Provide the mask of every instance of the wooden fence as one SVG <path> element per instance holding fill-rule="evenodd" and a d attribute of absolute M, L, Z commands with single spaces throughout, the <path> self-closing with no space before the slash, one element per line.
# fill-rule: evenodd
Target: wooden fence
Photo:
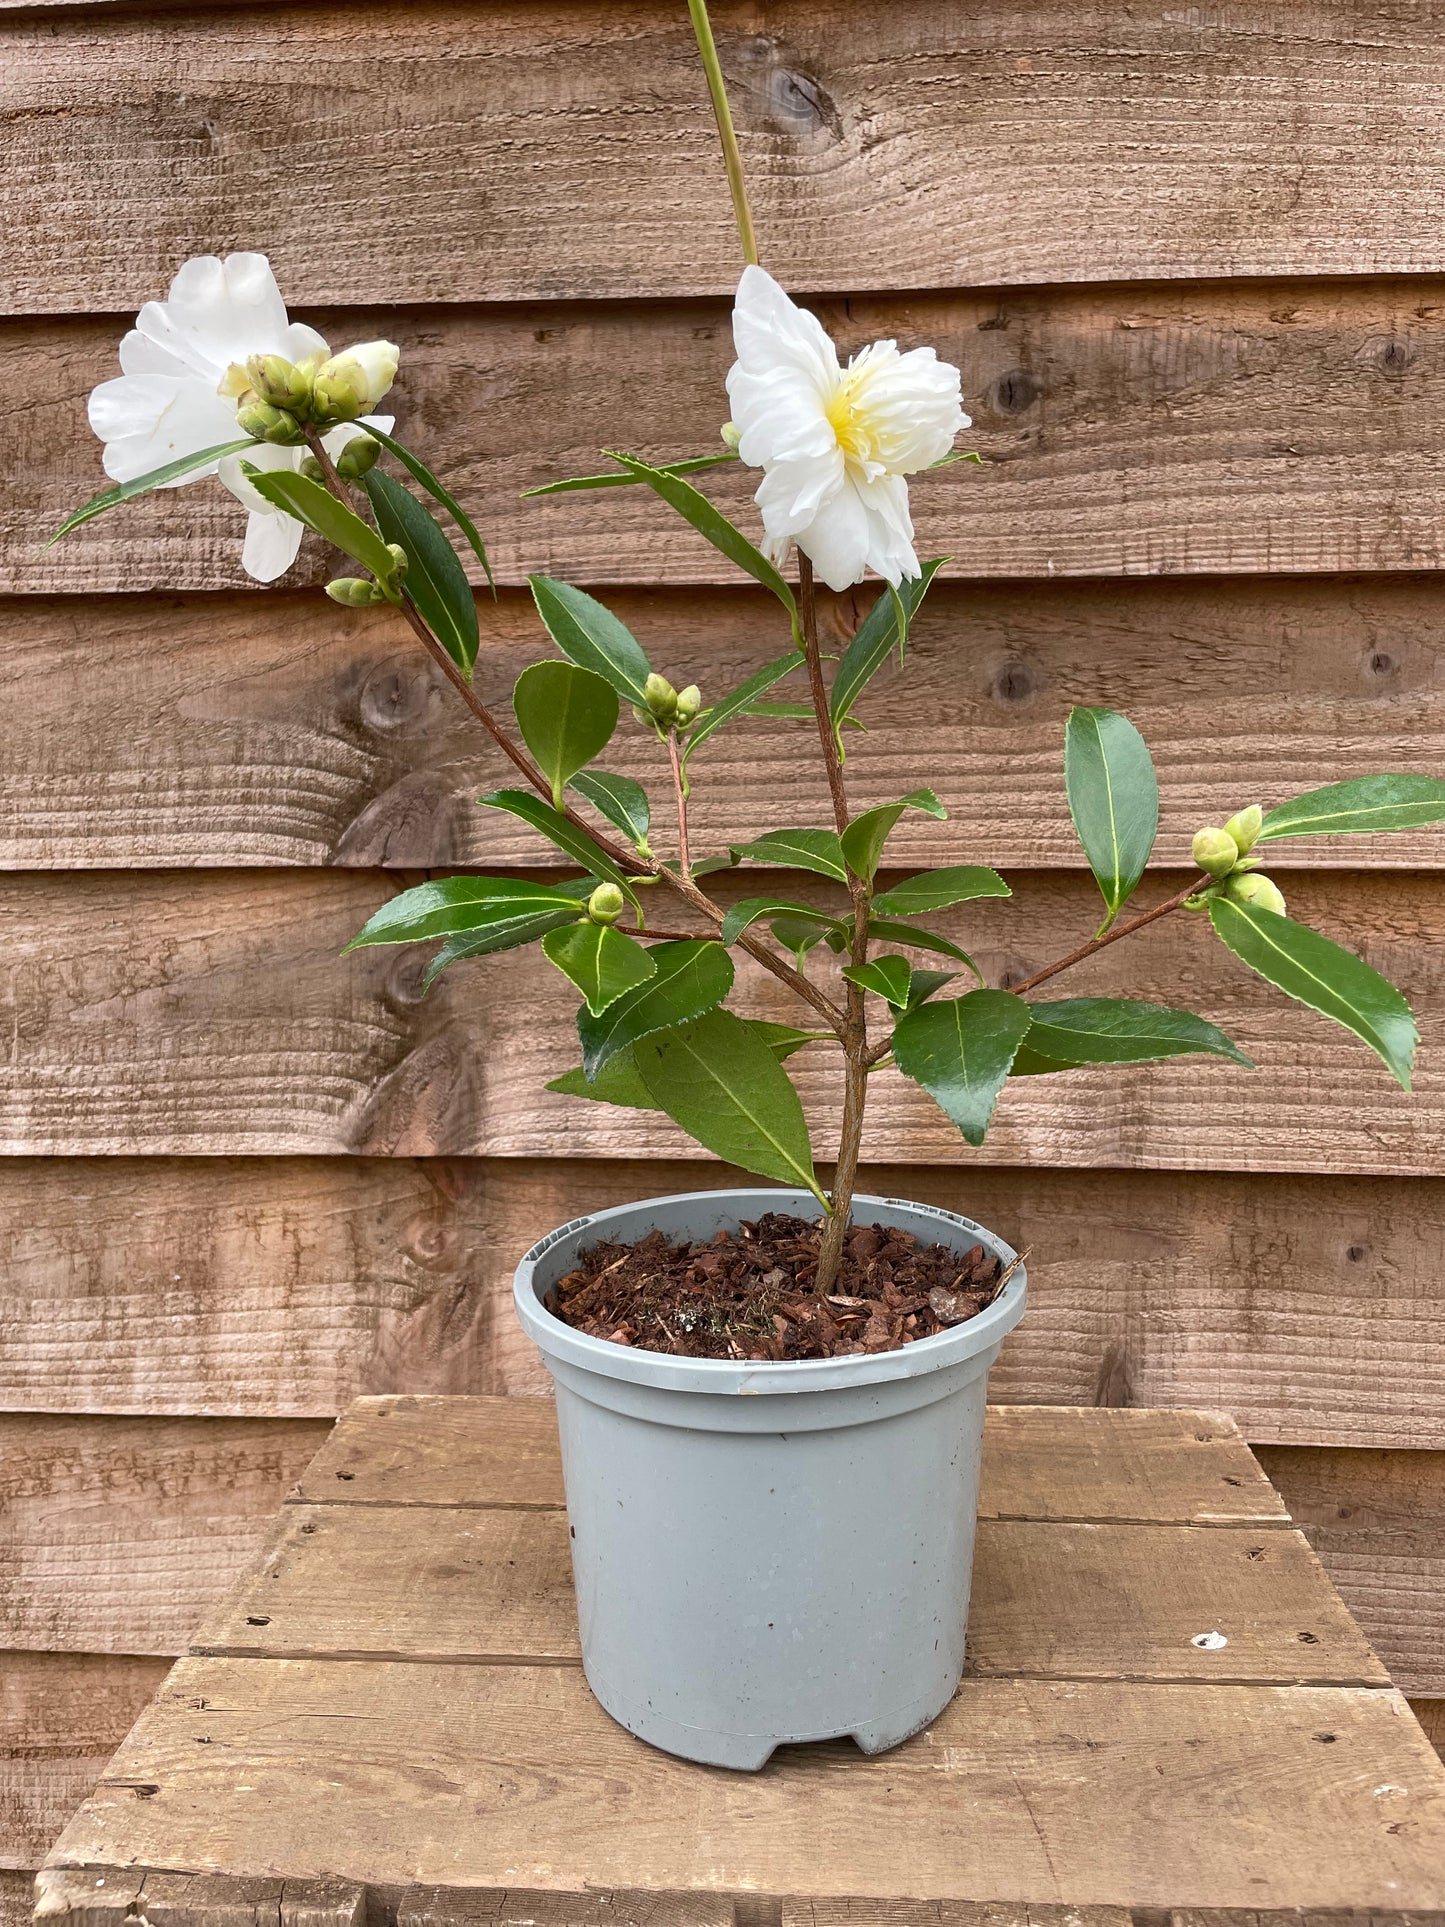
<path fill-rule="evenodd" d="M 779 646 L 774 609 L 638 491 L 522 504 L 522 486 L 585 468 L 618 439 L 660 456 L 710 447 L 722 418 L 737 248 L 681 0 L 167 6 L 0 0 L 0 517 L 0 908 L 5 1064 L 0 1091 L 0 1829 L 0 1890 L 18 1913 L 31 1867 L 343 1404 L 358 1391 L 544 1391 L 505 1301 L 511 1263 L 538 1232 L 579 1211 L 711 1177 L 664 1121 L 540 1095 L 540 1080 L 572 1063 L 566 999 L 523 957 L 453 973 L 423 1002 L 413 957 L 336 952 L 378 902 L 433 867 L 540 863 L 518 826 L 473 807 L 497 764 L 389 614 L 341 612 L 304 585 L 256 594 L 238 573 L 240 510 L 216 488 L 184 489 L 99 521 L 40 558 L 38 540 L 99 476 L 83 406 L 131 314 L 192 252 L 266 247 L 293 305 L 338 342 L 386 332 L 403 346 L 402 421 L 478 513 L 507 586 L 485 613 L 481 685 L 499 701 L 539 639 L 520 580 L 535 567 L 604 586 L 673 679 L 714 690 Z M 1337 775 L 1445 767 L 1445 531 L 1444 10 L 1363 0 L 1159 10 L 931 0 L 739 0 L 716 15 L 768 260 L 850 348 L 880 334 L 933 342 L 961 367 L 984 468 L 961 465 L 915 488 L 921 549 L 955 558 L 920 625 L 908 674 L 879 688 L 859 801 L 931 781 L 954 813 L 899 832 L 898 861 L 997 860 L 1023 888 L 968 925 L 988 971 L 1025 970 L 1091 927 L 1093 903 L 1061 802 L 1060 726 L 1070 702 L 1109 701 L 1146 730 L 1165 788 L 1164 862 L 1181 866 L 1196 825 Z M 1011 1089 L 986 1151 L 971 1154 L 911 1087 L 880 1088 L 870 1148 L 876 1185 L 967 1209 L 1033 1249 L 1034 1308 L 996 1371 L 998 1399 L 1215 1405 L 1236 1413 L 1401 1683 L 1445 1729 L 1445 835 L 1425 832 L 1380 846 L 1295 844 L 1282 882 L 1300 916 L 1360 945 L 1412 995 L 1426 1034 L 1417 1094 L 1407 1100 L 1353 1040 L 1267 992 L 1181 919 L 1070 980 L 1199 1004 L 1258 1056 L 1259 1070 L 1180 1064 Z M 695 847 L 811 817 L 823 795 L 783 727 L 700 755 Z M 842 636 L 867 600 L 854 594 L 824 612 Z M 812 1116 L 826 1126 L 830 1079 L 807 1073 Z"/>

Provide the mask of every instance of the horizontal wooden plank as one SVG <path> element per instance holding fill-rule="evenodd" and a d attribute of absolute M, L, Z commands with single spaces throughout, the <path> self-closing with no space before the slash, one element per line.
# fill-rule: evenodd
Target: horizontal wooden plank
<path fill-rule="evenodd" d="M 740 260 L 702 78 L 685 19 L 661 0 L 478 9 L 436 0 L 409 8 L 326 5 L 108 11 L 17 20 L 6 34 L 13 243 L 0 292 L 6 308 L 57 312 L 126 305 L 188 253 L 223 247 L 264 233 L 296 298 L 395 301 L 714 291 L 731 283 Z M 1436 151 L 1445 99 L 1445 64 L 1423 21 L 1383 4 L 1319 5 L 1287 28 L 1260 0 L 1205 18 L 1046 8 L 784 4 L 760 22 L 744 8 L 719 8 L 718 25 L 765 255 L 808 287 L 909 286 L 1436 268 L 1420 214 L 1440 198 Z M 386 116 L 358 114 L 355 102 L 381 94 Z"/>
<path fill-rule="evenodd" d="M 1386 1685 L 1389 1678 L 1298 1532 L 1227 1526 L 1064 1524 L 983 1518 L 979 1521 L 968 1629 L 969 1673 L 978 1678 L 1126 1679 L 1228 1683 Z M 262 1556 L 196 1633 L 193 1653 L 256 1658 L 581 1663 L 566 1514 L 559 1511 L 371 1505 L 288 1505 Z M 1200 1649 L 1193 1639 L 1215 1630 L 1229 1641 L 1220 1651 Z"/>
<path fill-rule="evenodd" d="M 0 1147 L 10 1155 L 311 1153 L 643 1156 L 688 1153 L 688 1143 L 663 1116 L 542 1094 L 542 1085 L 577 1060 L 566 984 L 538 980 L 536 957 L 520 951 L 451 973 L 423 1000 L 418 946 L 339 958 L 337 952 L 394 885 L 369 875 L 221 872 L 11 876 L 0 883 L 12 968 L 4 1008 L 11 1035 L 10 1072 L 0 1096 Z M 868 1155 L 916 1162 L 1230 1168 L 1430 1175 L 1441 1171 L 1445 1066 L 1435 1042 L 1443 1027 L 1445 898 L 1431 877 L 1285 876 L 1294 913 L 1334 933 L 1364 932 L 1363 951 L 1416 1001 L 1425 1039 L 1413 1097 L 1399 1091 L 1354 1037 L 1275 994 L 1222 950 L 1199 919 L 1182 915 L 1093 960 L 1066 979 L 1070 995 L 1112 992 L 1192 1004 L 1223 1024 L 1262 1064 L 1254 1072 L 1215 1059 L 1021 1080 L 1005 1094 L 986 1150 L 974 1155 L 922 1091 L 898 1078 L 879 1079 L 870 1110 Z M 1086 878 L 1042 873 L 1014 903 L 989 902 L 943 920 L 966 939 L 987 976 L 1017 979 L 1093 929 L 1098 899 Z M 795 1059 L 803 1101 L 819 1125 L 837 1114 L 836 1052 L 819 1050 Z M 798 1006 L 746 959 L 739 992 L 759 1016 L 794 1018 Z M 719 902 L 756 889 L 762 870 L 721 880 Z M 1152 890 L 1178 888 L 1178 872 L 1162 872 Z M 773 870 L 768 885 L 792 890 L 793 879 Z"/>
<path fill-rule="evenodd" d="M 562 1895 L 534 1890 L 480 1891 L 442 1887 L 410 1888 L 396 1905 L 397 1927 L 751 1927 L 751 1921 L 741 1919 L 733 1899 L 722 1896 L 624 1893 L 616 1890 Z"/>
<path fill-rule="evenodd" d="M 42 1871 L 37 1880 L 36 1919 L 74 1927 L 124 1927 L 124 1922 L 142 1917 L 154 1927 L 364 1927 L 368 1903 L 364 1888 L 336 1881 L 292 1882 L 264 1878 L 244 1880 L 128 1869 L 106 1869 L 103 1874 Z"/>
<path fill-rule="evenodd" d="M 21 598 L 0 601 L 0 866 L 17 869 L 298 864 L 414 868 L 535 861 L 536 840 L 511 817 L 475 805 L 503 772 L 500 756 L 398 623 L 375 611 L 360 618 L 309 592 L 272 596 Z M 939 584 L 914 625 L 905 673 L 883 672 L 859 708 L 871 731 L 847 767 L 854 809 L 892 800 L 922 770 L 951 809 L 949 822 L 906 816 L 889 845 L 899 863 L 957 861 L 959 851 L 1001 865 L 1068 867 L 1083 862 L 1061 795 L 1062 724 L 1075 701 L 1122 708 L 1147 735 L 1165 797 L 1158 859 L 1183 864 L 1193 830 L 1256 798 L 1269 804 L 1326 780 L 1384 769 L 1445 767 L 1445 701 L 1435 671 L 1445 647 L 1445 611 L 1430 577 L 1210 581 L 1131 579 L 1106 583 Z M 694 845 L 720 849 L 763 830 L 819 819 L 825 784 L 804 725 L 775 723 L 720 733 L 696 758 L 690 814 Z M 778 605 L 761 592 L 621 591 L 608 598 L 679 686 L 695 680 L 711 698 L 778 650 Z M 545 645 L 529 596 L 514 590 L 483 610 L 485 638 L 477 684 L 503 715 L 516 668 Z M 1292 865 L 1445 868 L 1445 828 L 1373 839 L 1311 838 L 1290 845 Z M 653 789 L 659 850 L 672 848 L 666 771 L 630 722 L 620 729 L 604 761 Z M 824 635 L 841 642 L 872 591 L 825 601 Z"/>
<path fill-rule="evenodd" d="M 920 553 L 952 556 L 951 572 L 971 578 L 1417 570 L 1441 565 L 1445 407 L 1445 308 L 1432 281 L 1367 281 L 867 296 L 821 302 L 819 312 L 846 352 L 880 336 L 933 344 L 962 369 L 965 403 L 976 424 L 963 441 L 985 458 L 916 479 L 911 495 Z M 475 512 L 504 581 L 541 569 L 589 583 L 739 582 L 738 572 L 645 490 L 623 489 L 523 502 L 519 492 L 547 480 L 595 471 L 616 441 L 662 456 L 710 449 L 729 410 L 723 383 L 733 352 L 725 303 L 323 311 L 314 317 L 332 338 L 392 334 L 403 352 L 393 400 L 399 428 Z M 1 589 L 37 593 L 238 587 L 244 510 L 215 482 L 165 492 L 92 521 L 57 548 L 36 552 L 61 519 L 100 485 L 99 448 L 84 421 L 89 388 L 114 374 L 121 321 L 44 319 L 0 323 L 7 398 L 0 405 Z M 756 472 L 721 469 L 706 476 L 707 491 L 754 533 Z M 315 543 L 303 568 L 314 582 L 335 571 Z M 370 611 L 358 622 L 401 639 L 396 618 Z M 155 289 L 136 274 L 132 306 Z"/>
<path fill-rule="evenodd" d="M 1293 1514 L 1403 1690 L 1422 1697 L 1445 1695 L 1445 1453 L 1430 1452 L 1352 1451 L 1274 1447 L 1261 1450 L 1265 1465 Z"/>
<path fill-rule="evenodd" d="M 744 1178 L 726 1167 L 688 1163 L 370 1159 L 9 1159 L 0 1159 L 0 1405 L 46 1411 L 332 1417 L 359 1393 L 544 1393 L 550 1380 L 510 1308 L 511 1272 L 519 1255 L 549 1228 L 595 1209 Z M 880 1166 L 864 1171 L 866 1189 L 963 1210 L 1030 1251 L 1030 1310 L 990 1377 L 996 1399 L 1061 1404 L 1214 1405 L 1232 1411 L 1253 1440 L 1445 1447 L 1445 1333 L 1438 1298 L 1439 1251 L 1445 1239 L 1445 1181 L 1423 1180 Z"/>
<path fill-rule="evenodd" d="M 1142 1905 L 1445 1907 L 1439 1845 L 1445 1825 L 1445 1772 L 1397 1695 L 1382 1690 L 969 1681 L 935 1724 L 900 1750 L 870 1761 L 845 1748 L 804 1749 L 757 1778 L 698 1769 L 639 1746 L 599 1709 L 576 1668 L 184 1659 L 53 1853 L 57 1866 L 121 1862 L 307 1877 L 321 1870 L 352 1879 L 568 1889 L 590 1884 L 789 1893 L 905 1894 Z M 318 1826 L 313 1789 L 325 1759 L 326 1825 Z M 1269 1800 L 1240 1800 L 1241 1787 L 1268 1787 Z"/>
<path fill-rule="evenodd" d="M 0 1644 L 7 1648 L 158 1656 L 184 1651 L 196 1626 L 228 1584 L 254 1559 L 283 1496 L 326 1434 L 316 1421 L 197 1419 L 54 1418 L 14 1414 L 0 1417 Z"/>
<path fill-rule="evenodd" d="M 0 1651 L 0 1867 L 22 1870 L 34 1869 L 82 1800 L 89 1794 L 108 1760 L 166 1674 L 164 1659 Z"/>
<path fill-rule="evenodd" d="M 987 1411 L 980 1515 L 1000 1521 L 1261 1526 L 1288 1525 L 1287 1512 L 1228 1416 L 1197 1411 L 1142 1411 L 994 1405 Z M 554 1509 L 564 1502 L 556 1424 L 551 1403 L 523 1398 L 392 1396 L 360 1399 L 347 1410 L 297 1482 L 291 1503 L 308 1506 Z"/>
<path fill-rule="evenodd" d="M 1411 1701 L 1412 1709 L 1426 1734 L 1438 1751 L 1445 1755 L 1445 1699 L 1423 1700 Z"/>
<path fill-rule="evenodd" d="M 29 1927 L 34 1900 L 32 1875 L 28 1872 L 0 1870 L 0 1927 Z"/>

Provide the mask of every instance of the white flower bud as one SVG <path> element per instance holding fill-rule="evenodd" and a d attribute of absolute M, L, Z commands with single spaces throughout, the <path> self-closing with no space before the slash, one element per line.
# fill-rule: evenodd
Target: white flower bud
<path fill-rule="evenodd" d="M 399 350 L 394 343 L 380 340 L 356 345 L 325 361 L 317 371 L 313 382 L 314 412 L 323 421 L 349 421 L 372 411 L 391 388 L 399 366 Z"/>
<path fill-rule="evenodd" d="M 730 421 L 723 424 L 720 432 L 722 441 L 735 454 L 738 450 L 741 439 L 741 431 L 734 422 Z"/>

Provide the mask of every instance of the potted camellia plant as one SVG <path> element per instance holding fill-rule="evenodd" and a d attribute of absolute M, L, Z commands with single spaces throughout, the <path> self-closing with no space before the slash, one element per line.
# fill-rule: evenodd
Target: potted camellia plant
<path fill-rule="evenodd" d="M 869 1753 L 895 1744 L 942 1709 L 962 1668 L 987 1369 L 1026 1303 L 1023 1262 L 999 1237 L 961 1215 L 855 1191 L 872 1080 L 903 1076 L 927 1091 L 971 1146 L 981 1144 L 1006 1081 L 1191 1054 L 1249 1061 L 1217 1027 L 1192 1012 L 1126 997 L 1056 997 L 1044 988 L 1083 960 L 1178 912 L 1283 992 L 1352 1030 L 1408 1089 L 1417 1030 L 1401 993 L 1352 952 L 1289 918 L 1263 857 L 1289 838 L 1403 829 L 1445 819 L 1445 783 L 1421 774 L 1374 775 L 1241 810 L 1193 838 L 1199 875 L 1141 914 L 1123 914 L 1145 878 L 1158 824 L 1159 793 L 1147 747 L 1126 718 L 1104 708 L 1075 708 L 1063 734 L 1063 795 L 1104 901 L 1101 924 L 1023 982 L 990 987 L 961 942 L 970 904 L 1011 894 L 995 870 L 967 863 L 884 877 L 888 838 L 905 811 L 946 818 L 945 804 L 921 783 L 885 806 L 853 810 L 847 762 L 879 668 L 905 653 L 910 625 L 940 565 L 914 555 L 907 478 L 960 458 L 961 376 L 926 347 L 876 341 L 843 365 L 821 324 L 758 265 L 736 141 L 702 0 L 690 0 L 747 261 L 736 295 L 730 421 L 717 452 L 660 464 L 620 451 L 606 473 L 546 484 L 543 496 L 627 485 L 647 490 L 777 601 L 778 651 L 730 691 L 676 687 L 615 613 L 576 586 L 538 575 L 530 583 L 550 654 L 517 675 L 508 719 L 474 680 L 480 617 L 448 521 L 487 572 L 482 539 L 458 503 L 377 411 L 397 375 L 397 349 L 376 341 L 339 352 L 289 317 L 264 256 L 190 261 L 121 345 L 122 376 L 94 391 L 90 413 L 114 484 L 68 520 L 65 531 L 143 491 L 215 474 L 250 510 L 243 562 L 262 581 L 286 569 L 309 528 L 362 569 L 327 586 L 342 605 L 400 614 L 511 767 L 479 805 L 518 817 L 563 866 L 555 881 L 463 874 L 398 893 L 352 945 L 435 945 L 425 977 L 529 945 L 578 993 L 579 1064 L 558 1066 L 551 1093 L 664 1114 L 707 1151 L 758 1176 L 760 1185 L 647 1200 L 548 1230 L 518 1264 L 515 1306 L 556 1381 L 585 1669 L 599 1701 L 636 1734 L 688 1758 L 756 1769 L 779 1743 L 849 1734 Z M 689 833 L 689 797 L 719 731 L 794 727 L 827 776 L 826 819 L 701 853 Z M 801 1052 L 826 1053 L 840 1070 L 831 1182 L 822 1181 L 790 1067 Z M 841 591 L 873 574 L 881 593 L 837 659 L 820 647 L 814 577 Z M 694 478 L 721 462 L 759 469 L 760 542 L 719 512 Z M 656 753 L 654 789 L 606 767 L 618 729 L 640 729 Z M 751 1016 L 743 958 L 792 993 L 795 1025 Z"/>

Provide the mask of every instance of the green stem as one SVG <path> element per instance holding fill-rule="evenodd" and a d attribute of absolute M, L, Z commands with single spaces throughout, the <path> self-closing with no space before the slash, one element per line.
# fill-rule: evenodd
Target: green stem
<path fill-rule="evenodd" d="M 689 13 L 706 77 L 723 152 L 736 223 L 746 264 L 758 266 L 758 252 L 747 195 L 743 166 L 720 63 L 705 0 L 688 0 Z"/>

